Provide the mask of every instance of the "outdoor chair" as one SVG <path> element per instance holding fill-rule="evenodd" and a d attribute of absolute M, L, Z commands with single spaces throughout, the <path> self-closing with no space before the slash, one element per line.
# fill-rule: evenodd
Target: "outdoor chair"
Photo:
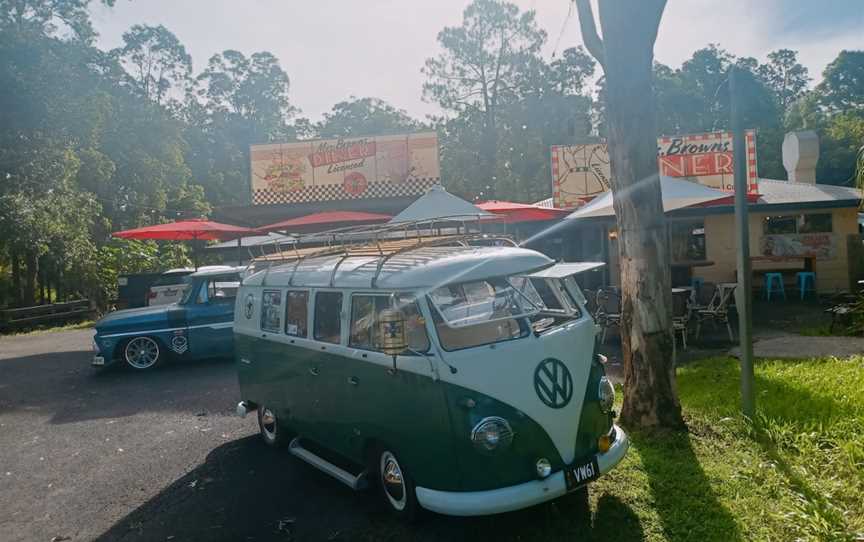
<path fill-rule="evenodd" d="M 673 339 L 677 344 L 677 332 L 681 333 L 683 348 L 687 350 L 687 333 L 691 312 L 689 300 L 689 296 L 678 294 L 673 294 L 672 299 L 672 313 L 673 335 Z"/>
<path fill-rule="evenodd" d="M 616 327 L 620 329 L 621 315 L 621 298 L 619 293 L 613 289 L 600 289 L 597 293 L 597 312 L 596 321 L 603 329 L 601 340 L 601 344 L 605 344 L 609 328 Z"/>
<path fill-rule="evenodd" d="M 718 293 L 717 290 L 716 284 L 712 282 L 703 282 L 695 289 L 693 298 L 694 302 L 692 309 L 695 310 L 706 309 L 711 303 L 714 296 Z"/>
<path fill-rule="evenodd" d="M 695 335 L 698 340 L 700 336 L 703 322 L 710 321 L 713 325 L 722 324 L 726 326 L 730 341 L 734 341 L 734 335 L 728 317 L 728 308 L 734 292 L 735 288 L 728 288 L 722 289 L 714 286 L 714 290 L 706 307 L 700 307 L 695 310 L 697 326 Z M 705 286 L 709 285 L 706 282 Z"/>
<path fill-rule="evenodd" d="M 586 309 L 591 316 L 596 320 L 598 307 L 597 302 L 597 291 L 589 289 L 584 289 L 583 292 L 586 302 Z"/>

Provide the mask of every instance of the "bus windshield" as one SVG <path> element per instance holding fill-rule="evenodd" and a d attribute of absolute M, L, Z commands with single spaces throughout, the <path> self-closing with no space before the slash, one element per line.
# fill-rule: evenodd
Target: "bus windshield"
<path fill-rule="evenodd" d="M 526 297 L 514 290 L 506 279 L 500 278 L 447 285 L 431 291 L 428 296 L 432 306 L 436 329 L 443 347 L 447 350 L 467 348 L 525 336 L 529 330 L 524 318 L 534 314 L 540 309 Z"/>

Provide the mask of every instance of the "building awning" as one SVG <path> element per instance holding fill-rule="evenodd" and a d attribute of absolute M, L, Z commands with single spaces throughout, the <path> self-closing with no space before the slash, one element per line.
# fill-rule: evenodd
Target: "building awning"
<path fill-rule="evenodd" d="M 538 206 L 533 204 L 525 204 L 513 202 L 497 200 L 492 200 L 476 204 L 476 206 L 481 209 L 500 216 L 503 223 L 513 223 L 556 220 L 569 214 L 569 210 L 558 209 Z"/>
<path fill-rule="evenodd" d="M 391 219 L 391 215 L 377 213 L 350 211 L 330 211 L 310 214 L 259 227 L 259 231 L 277 231 L 300 232 L 322 231 L 350 225 L 372 224 L 385 222 Z"/>
<path fill-rule="evenodd" d="M 424 221 L 461 221 L 491 219 L 497 219 L 494 215 L 448 192 L 440 185 L 435 185 L 425 194 L 419 198 L 397 215 L 390 220 L 390 224 Z"/>
<path fill-rule="evenodd" d="M 728 198 L 729 193 L 686 180 L 680 180 L 664 176 L 660 176 L 663 207 L 664 213 L 674 210 Z M 598 217 L 608 217 L 615 216 L 613 192 L 607 192 L 569 215 L 565 219 L 576 219 Z"/>

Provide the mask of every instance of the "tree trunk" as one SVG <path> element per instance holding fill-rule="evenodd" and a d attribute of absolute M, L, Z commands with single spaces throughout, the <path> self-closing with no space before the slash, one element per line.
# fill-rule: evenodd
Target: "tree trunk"
<path fill-rule="evenodd" d="M 23 296 L 23 301 L 26 306 L 33 306 L 36 302 L 36 288 L 38 272 L 38 259 L 34 251 L 26 251 L 25 256 L 26 269 L 25 282 Z"/>
<path fill-rule="evenodd" d="M 622 422 L 631 426 L 680 428 L 684 426 L 676 390 L 671 313 L 671 271 L 667 227 L 663 210 L 657 158 L 656 127 L 653 92 L 653 48 L 665 0 L 599 0 L 599 15 L 603 37 L 603 58 L 613 193 L 619 236 L 618 242 L 622 293 L 622 324 L 621 329 L 625 374 Z"/>
<path fill-rule="evenodd" d="M 21 265 L 19 253 L 14 247 L 11 250 L 12 278 L 13 294 L 13 306 L 18 307 L 22 306 L 21 272 Z"/>

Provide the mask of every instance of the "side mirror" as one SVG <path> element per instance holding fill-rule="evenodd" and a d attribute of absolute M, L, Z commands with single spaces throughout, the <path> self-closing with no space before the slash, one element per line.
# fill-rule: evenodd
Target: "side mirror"
<path fill-rule="evenodd" d="M 383 309 L 379 314 L 378 322 L 381 341 L 381 349 L 385 354 L 393 356 L 393 372 L 396 372 L 396 357 L 407 350 L 408 348 L 405 326 L 405 316 L 401 311 L 394 309 Z"/>

